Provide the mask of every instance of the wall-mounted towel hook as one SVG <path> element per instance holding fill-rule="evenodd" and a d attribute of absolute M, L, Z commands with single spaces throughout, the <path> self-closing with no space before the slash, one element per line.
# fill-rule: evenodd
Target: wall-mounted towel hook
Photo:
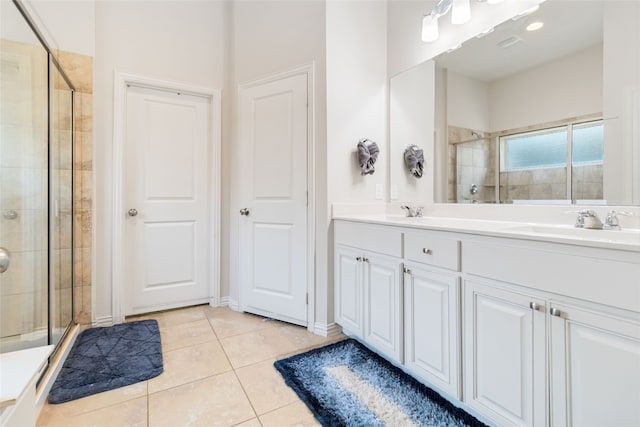
<path fill-rule="evenodd" d="M 423 173 L 424 163 L 424 155 L 423 151 L 419 146 L 415 145 L 409 145 L 404 152 L 404 157 L 405 163 L 410 173 L 417 178 L 421 178 Z"/>
<path fill-rule="evenodd" d="M 377 159 L 379 152 L 378 146 L 375 142 L 370 140 L 366 138 L 359 139 L 357 146 L 357 152 L 359 165 L 361 169 L 361 175 L 373 174 L 375 171 L 374 165 Z"/>

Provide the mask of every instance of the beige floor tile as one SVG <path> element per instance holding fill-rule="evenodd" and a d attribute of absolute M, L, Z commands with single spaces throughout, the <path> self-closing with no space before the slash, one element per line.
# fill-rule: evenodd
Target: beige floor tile
<path fill-rule="evenodd" d="M 313 415 L 301 401 L 299 401 L 258 417 L 263 427 L 282 427 L 305 426 L 321 426 L 315 419 Z"/>
<path fill-rule="evenodd" d="M 60 418 L 61 417 L 66 418 L 104 408 L 130 400 L 146 396 L 147 394 L 147 381 L 143 381 L 135 384 L 104 392 L 60 404 L 45 404 L 41 412 L 38 420 L 38 424 L 43 426 L 48 425 L 47 421 Z"/>
<path fill-rule="evenodd" d="M 206 319 L 202 319 L 191 322 L 181 323 L 176 325 L 160 327 L 162 347 L 163 353 L 180 348 L 215 340 L 217 339 L 209 323 Z"/>
<path fill-rule="evenodd" d="M 210 376 L 231 370 L 231 367 L 220 345 L 217 341 L 210 341 L 205 343 L 174 350 L 163 354 L 164 372 L 159 376 L 149 380 L 149 394 L 184 384 Z"/>
<path fill-rule="evenodd" d="M 295 351 L 296 347 L 288 340 L 285 334 L 274 328 L 269 328 L 251 332 L 223 338 L 220 341 L 233 367 L 237 368 L 276 357 L 280 355 Z"/>
<path fill-rule="evenodd" d="M 54 417 L 47 419 L 40 419 L 38 425 L 50 427 L 107 427 L 120 426 L 143 427 L 147 426 L 147 397 L 145 396 L 93 411 L 74 416 Z"/>
<path fill-rule="evenodd" d="M 274 321 L 270 319 L 255 315 L 246 313 L 236 312 L 226 307 L 217 308 L 207 314 L 207 316 L 215 332 L 219 339 L 244 333 L 265 329 L 273 326 Z"/>
<path fill-rule="evenodd" d="M 297 397 L 294 391 L 286 385 L 281 375 L 273 366 L 274 358 L 266 361 L 258 363 L 237 369 L 236 373 L 246 392 L 257 414 L 260 415 L 274 410 L 296 401 Z"/>
<path fill-rule="evenodd" d="M 228 372 L 154 394 L 149 395 L 149 423 L 150 427 L 165 426 L 232 426 L 255 417 L 255 413 L 246 397 L 238 380 L 233 372 Z"/>

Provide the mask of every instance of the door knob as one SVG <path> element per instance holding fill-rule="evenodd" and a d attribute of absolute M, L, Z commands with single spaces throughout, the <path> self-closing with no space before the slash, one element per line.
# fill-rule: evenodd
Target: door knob
<path fill-rule="evenodd" d="M 10 253 L 6 248 L 2 247 L 0 247 L 0 273 L 4 273 L 9 267 L 10 263 Z"/>
<path fill-rule="evenodd" d="M 251 211 L 247 208 L 243 208 L 240 210 L 240 214 L 245 216 L 249 216 L 250 212 Z"/>
<path fill-rule="evenodd" d="M 136 216 L 138 213 L 138 211 L 137 210 L 132 208 L 128 210 L 128 215 L 132 217 Z"/>

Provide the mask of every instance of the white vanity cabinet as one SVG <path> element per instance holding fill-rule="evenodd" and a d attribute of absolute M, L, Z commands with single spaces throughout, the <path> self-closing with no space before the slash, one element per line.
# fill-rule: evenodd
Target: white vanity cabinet
<path fill-rule="evenodd" d="M 637 316 L 631 318 L 603 312 L 592 308 L 584 308 L 552 301 L 550 313 L 551 419 L 551 426 L 568 426 L 593 427 L 606 426 L 627 427 L 640 426 L 640 323 Z"/>
<path fill-rule="evenodd" d="M 574 248 L 563 245 L 505 239 L 470 239 L 463 242 L 464 304 L 464 401 L 471 407 L 502 425 L 527 426 L 640 426 L 640 291 L 638 282 L 631 279 L 640 277 L 640 259 L 637 253 L 591 248 Z"/>
<path fill-rule="evenodd" d="M 336 320 L 343 328 L 393 360 L 400 362 L 405 370 L 483 420 L 502 426 L 582 427 L 587 426 L 640 427 L 640 252 L 607 246 L 563 243 L 475 232 L 423 229 L 416 225 L 397 226 L 336 219 L 335 224 L 335 296 Z"/>
<path fill-rule="evenodd" d="M 403 264 L 400 258 L 402 251 L 402 233 L 378 227 L 369 227 L 365 225 L 335 223 L 335 276 L 334 285 L 336 321 L 349 333 L 361 339 L 366 343 L 394 361 L 402 363 L 402 335 L 403 331 L 402 306 L 402 278 Z"/>
<path fill-rule="evenodd" d="M 545 301 L 531 295 L 493 286 L 476 280 L 464 280 L 464 370 L 465 374 L 464 401 L 471 407 L 502 425 L 529 426 L 547 426 L 546 407 L 546 328 Z"/>
<path fill-rule="evenodd" d="M 460 242 L 455 238 L 448 238 L 437 232 L 413 231 L 404 235 L 404 255 L 406 260 L 404 279 L 404 314 L 405 366 L 414 376 L 431 384 L 457 399 L 461 398 L 460 376 L 459 289 L 460 276 L 459 269 L 459 252 Z"/>

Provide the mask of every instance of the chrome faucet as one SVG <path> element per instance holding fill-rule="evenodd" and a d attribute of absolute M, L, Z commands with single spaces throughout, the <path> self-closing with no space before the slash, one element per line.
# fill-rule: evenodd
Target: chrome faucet
<path fill-rule="evenodd" d="M 423 211 L 424 207 L 420 206 L 421 207 L 412 207 L 405 205 L 400 207 L 405 210 L 406 210 L 406 216 L 409 217 L 422 217 L 423 215 Z"/>
<path fill-rule="evenodd" d="M 620 230 L 621 228 L 618 220 L 617 215 L 631 216 L 633 214 L 630 212 L 610 210 L 607 214 L 603 228 L 607 230 Z"/>
<path fill-rule="evenodd" d="M 603 224 L 597 215 L 595 211 L 587 209 L 583 210 L 577 211 L 578 215 L 575 225 L 576 228 L 595 229 L 603 229 Z"/>

